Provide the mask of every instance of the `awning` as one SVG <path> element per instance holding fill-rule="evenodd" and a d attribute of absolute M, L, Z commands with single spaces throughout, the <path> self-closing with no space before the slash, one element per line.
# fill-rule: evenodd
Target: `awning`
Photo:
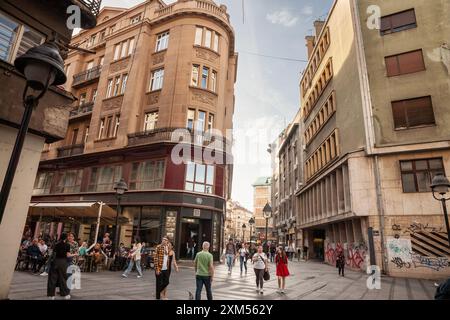
<path fill-rule="evenodd" d="M 97 218 L 102 201 L 75 201 L 73 202 L 34 202 L 30 203 L 29 208 L 29 214 L 32 216 L 39 216 L 42 214 L 46 216 L 65 217 L 90 217 Z M 110 207 L 103 203 L 101 213 L 101 218 L 113 221 L 116 215 L 116 211 Z"/>
<path fill-rule="evenodd" d="M 95 237 L 94 239 L 98 239 L 99 228 L 101 219 L 106 220 L 106 223 L 112 223 L 114 220 L 117 212 L 102 202 L 100 201 L 77 201 L 75 202 L 32 202 L 29 206 L 29 215 L 34 216 L 41 216 L 68 217 L 66 218 L 75 217 L 88 217 L 97 218 L 97 223 Z"/>

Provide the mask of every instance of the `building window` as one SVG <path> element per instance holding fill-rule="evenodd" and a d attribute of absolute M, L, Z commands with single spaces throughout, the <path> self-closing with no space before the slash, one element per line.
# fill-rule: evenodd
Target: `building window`
<path fill-rule="evenodd" d="M 114 186 L 115 182 L 119 181 L 122 177 L 122 166 L 116 165 L 118 166 L 109 166 L 92 168 L 89 181 L 88 191 L 93 192 L 112 191 Z"/>
<path fill-rule="evenodd" d="M 205 129 L 206 116 L 206 112 L 202 111 L 198 111 L 197 116 L 197 121 L 196 130 L 200 132 L 203 132 Z"/>
<path fill-rule="evenodd" d="M 392 102 L 393 115 L 394 121 L 395 129 L 406 129 L 423 126 L 435 125 L 435 119 L 432 104 L 432 100 L 430 96 L 426 97 L 423 97 L 405 100 L 397 101 Z"/>
<path fill-rule="evenodd" d="M 164 50 L 168 48 L 169 38 L 169 33 L 168 31 L 157 35 L 157 38 L 155 52 L 158 52 Z"/>
<path fill-rule="evenodd" d="M 199 163 L 187 162 L 186 169 L 185 190 L 193 192 L 212 194 L 213 192 L 214 179 L 215 167 L 210 165 L 198 164 Z"/>
<path fill-rule="evenodd" d="M 194 129 L 195 115 L 195 110 L 192 109 L 188 109 L 187 116 L 187 127 L 189 130 L 193 130 Z"/>
<path fill-rule="evenodd" d="M 58 183 L 55 190 L 56 193 L 75 193 L 80 192 L 82 178 L 83 174 L 83 170 L 79 169 L 81 170 L 70 170 L 63 172 L 58 175 Z"/>
<path fill-rule="evenodd" d="M 417 50 L 411 52 L 399 54 L 397 55 L 386 57 L 385 60 L 387 71 L 387 76 L 390 77 L 406 74 L 413 73 L 425 70 L 425 65 L 422 50 Z"/>
<path fill-rule="evenodd" d="M 17 22 L 0 12 L 0 59 L 13 64 L 15 58 L 25 53 L 29 49 L 37 46 L 41 44 L 45 41 L 45 36 L 27 26 Z"/>
<path fill-rule="evenodd" d="M 130 190 L 149 190 L 153 189 L 162 188 L 163 186 L 165 164 L 165 160 L 158 160 L 156 161 L 149 161 L 137 163 L 133 163 L 132 168 L 130 182 Z"/>
<path fill-rule="evenodd" d="M 114 61 L 124 58 L 132 54 L 134 47 L 134 43 L 135 39 L 134 38 L 130 38 L 115 45 L 114 50 Z"/>
<path fill-rule="evenodd" d="M 202 45 L 203 29 L 202 27 L 197 27 L 196 30 L 195 41 L 195 45 L 201 46 Z"/>
<path fill-rule="evenodd" d="M 109 79 L 108 82 L 107 87 L 106 98 L 112 97 L 111 96 L 112 91 L 113 79 Z"/>
<path fill-rule="evenodd" d="M 105 39 L 106 35 L 106 30 L 104 29 L 102 30 L 101 30 L 99 34 L 100 34 L 99 39 L 99 41 L 103 41 Z"/>
<path fill-rule="evenodd" d="M 151 91 L 159 90 L 162 89 L 163 85 L 164 75 L 164 69 L 160 69 L 152 71 L 151 75 L 150 90 Z"/>
<path fill-rule="evenodd" d="M 117 133 L 120 125 L 120 116 L 118 115 L 116 115 L 115 119 L 115 123 L 112 135 L 112 137 L 117 137 Z"/>
<path fill-rule="evenodd" d="M 86 104 L 86 93 L 82 93 L 80 96 L 79 101 L 79 106 L 81 106 L 85 104 Z"/>
<path fill-rule="evenodd" d="M 98 89 L 96 88 L 97 89 L 93 89 L 91 101 L 94 103 L 95 103 L 97 97 Z"/>
<path fill-rule="evenodd" d="M 98 138 L 99 140 L 102 139 L 104 131 L 105 125 L 105 119 L 103 119 L 105 118 L 101 119 L 99 129 Z"/>
<path fill-rule="evenodd" d="M 202 71 L 202 75 L 201 86 L 203 89 L 208 89 L 209 70 L 209 68 L 205 67 L 204 67 L 203 67 Z"/>
<path fill-rule="evenodd" d="M 197 87 L 198 85 L 199 72 L 200 66 L 198 65 L 193 65 L 192 70 L 192 72 L 191 85 Z"/>
<path fill-rule="evenodd" d="M 127 82 L 128 76 L 128 74 L 124 74 L 123 76 L 122 74 L 122 81 L 120 94 L 124 94 L 126 89 Z"/>
<path fill-rule="evenodd" d="M 89 135 L 89 130 L 90 126 L 86 126 L 85 128 L 84 135 L 84 142 L 86 145 Z"/>
<path fill-rule="evenodd" d="M 54 175 L 54 172 L 39 172 L 37 176 L 35 182 L 33 191 L 33 195 L 37 195 L 48 194 L 50 193 L 51 185 Z"/>
<path fill-rule="evenodd" d="M 141 19 L 141 14 L 135 16 L 131 18 L 130 19 L 130 24 L 134 24 L 139 22 Z"/>
<path fill-rule="evenodd" d="M 214 92 L 216 92 L 217 80 L 217 73 L 216 71 L 212 71 L 211 76 L 211 85 L 210 90 Z"/>
<path fill-rule="evenodd" d="M 219 48 L 219 44 L 220 36 L 219 34 L 209 29 L 201 27 L 197 27 L 196 29 L 195 40 L 194 44 L 198 46 L 201 46 L 209 48 L 217 52 L 218 52 Z"/>
<path fill-rule="evenodd" d="M 99 65 L 98 63 L 99 66 L 103 66 L 104 62 L 104 56 L 101 56 L 99 59 Z"/>
<path fill-rule="evenodd" d="M 158 117 L 158 112 L 156 111 L 152 112 L 145 113 L 144 124 L 144 131 L 149 131 L 153 130 L 157 127 Z"/>
<path fill-rule="evenodd" d="M 96 34 L 92 35 L 89 39 L 88 43 L 88 47 L 90 47 L 94 45 L 95 43 L 96 38 Z"/>
<path fill-rule="evenodd" d="M 116 76 L 114 81 L 114 85 L 113 96 L 115 96 L 119 94 L 120 84 L 121 80 L 120 82 L 120 76 Z"/>
<path fill-rule="evenodd" d="M 210 113 L 208 117 L 208 127 L 207 129 L 209 130 L 214 128 L 214 115 Z"/>
<path fill-rule="evenodd" d="M 381 35 L 385 35 L 417 27 L 416 18 L 414 9 L 410 9 L 405 11 L 397 13 L 387 16 L 381 18 L 381 27 L 380 29 Z"/>
<path fill-rule="evenodd" d="M 406 161 L 400 161 L 403 190 L 404 193 L 431 192 L 430 186 L 433 178 L 439 173 L 445 174 L 445 172 L 442 158 L 435 159 L 430 159 Z"/>

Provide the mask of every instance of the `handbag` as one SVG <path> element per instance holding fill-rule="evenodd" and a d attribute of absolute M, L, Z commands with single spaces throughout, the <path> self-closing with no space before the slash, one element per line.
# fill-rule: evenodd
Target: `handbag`
<path fill-rule="evenodd" d="M 264 271 L 263 277 L 264 281 L 269 281 L 270 279 L 270 275 L 267 265 L 267 264 L 264 260 L 264 262 L 266 266 L 265 270 Z M 260 257 L 261 259 L 261 256 Z"/>

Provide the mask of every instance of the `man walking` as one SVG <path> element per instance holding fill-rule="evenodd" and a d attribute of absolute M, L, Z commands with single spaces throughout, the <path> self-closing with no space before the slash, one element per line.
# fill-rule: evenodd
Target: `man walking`
<path fill-rule="evenodd" d="M 156 299 L 159 300 L 161 299 L 161 292 L 167 287 L 169 280 L 168 266 L 169 254 L 169 241 L 167 237 L 163 237 L 161 244 L 157 246 L 154 255 L 154 262 L 156 281 Z"/>
<path fill-rule="evenodd" d="M 212 291 L 211 287 L 214 275 L 213 257 L 211 253 L 209 253 L 210 243 L 205 241 L 202 246 L 202 251 L 197 253 L 194 261 L 194 265 L 196 273 L 196 289 L 195 300 L 201 300 L 201 294 L 204 284 L 206 291 L 208 300 L 213 300 Z"/>
<path fill-rule="evenodd" d="M 229 241 L 227 245 L 226 246 L 225 254 L 228 268 L 228 274 L 231 275 L 233 266 L 234 265 L 236 250 L 236 246 L 231 238 Z"/>

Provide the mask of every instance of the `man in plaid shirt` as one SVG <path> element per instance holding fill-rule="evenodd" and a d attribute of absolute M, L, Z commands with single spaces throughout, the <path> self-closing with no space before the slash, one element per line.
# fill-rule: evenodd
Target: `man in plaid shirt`
<path fill-rule="evenodd" d="M 169 278 L 168 269 L 168 247 L 169 241 L 167 237 L 163 237 L 161 244 L 157 246 L 154 255 L 154 261 L 156 280 L 156 299 L 159 300 L 161 299 L 161 291 L 167 286 Z"/>

